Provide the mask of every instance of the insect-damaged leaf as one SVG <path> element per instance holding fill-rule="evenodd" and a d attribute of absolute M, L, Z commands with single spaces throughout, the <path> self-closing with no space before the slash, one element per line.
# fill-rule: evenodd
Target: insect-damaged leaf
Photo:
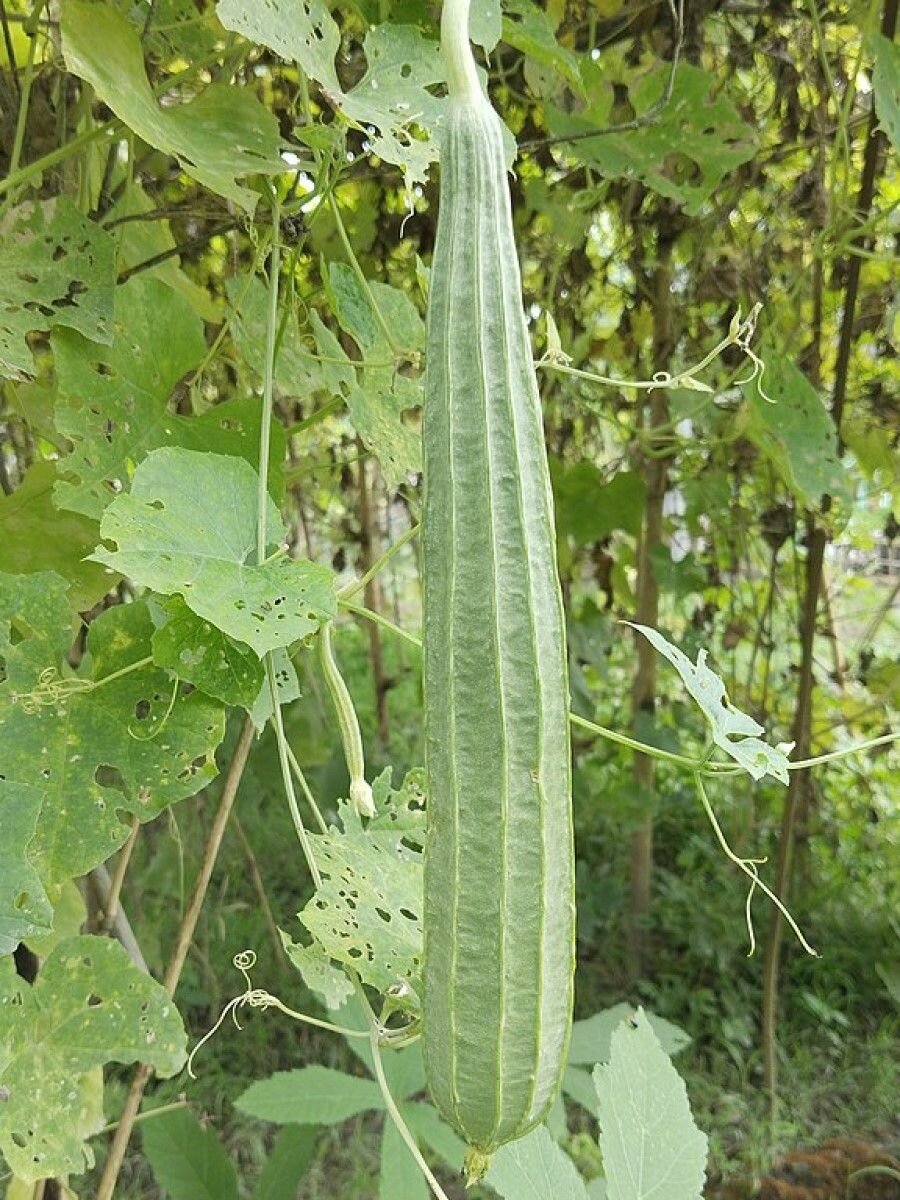
<path fill-rule="evenodd" d="M 115 552 L 101 548 L 93 556 L 136 582 L 167 595 L 180 594 L 190 610 L 231 637 L 252 647 L 259 656 L 308 636 L 336 612 L 333 573 L 326 567 L 278 554 L 260 565 L 256 561 L 258 475 L 243 459 L 172 448 L 153 451 L 136 470 L 130 494 L 120 496 L 107 508 L 101 523 L 101 536 L 117 544 Z M 267 525 L 271 546 L 278 547 L 286 533 L 275 505 L 269 499 Z"/>
<path fill-rule="evenodd" d="M 45 885 L 84 874 L 106 858 L 126 840 L 128 829 L 118 810 L 149 820 L 171 803 L 195 793 L 216 775 L 214 752 L 224 733 L 223 707 L 199 692 L 173 698 L 173 684 L 167 673 L 153 666 L 149 661 L 153 625 L 144 602 L 110 608 L 93 622 L 88 633 L 84 671 L 75 677 L 65 661 L 72 641 L 72 620 L 64 579 L 50 572 L 23 576 L 0 575 L 0 655 L 6 662 L 7 679 L 0 685 L 0 739 L 5 749 L 0 773 L 6 780 L 36 788 L 44 799 L 29 853 Z"/>
<path fill-rule="evenodd" d="M 35 367 L 25 334 L 63 325 L 96 342 L 109 343 L 112 339 L 114 280 L 114 249 L 112 239 L 99 226 L 83 217 L 68 199 L 62 198 L 50 203 L 17 208 L 0 227 L 0 376 L 23 380 L 33 375 Z"/>
<path fill-rule="evenodd" d="M 252 397 L 232 399 L 199 416 L 183 416 L 170 410 L 170 395 L 182 376 L 198 365 L 206 350 L 202 321 L 186 298 L 158 280 L 135 276 L 117 291 L 115 339 L 109 348 L 97 348 L 75 333 L 58 330 L 53 338 L 58 384 L 56 426 L 72 443 L 72 452 L 61 460 L 54 498 L 59 506 L 98 518 L 111 499 L 127 487 L 132 469 L 152 450 L 169 445 L 208 449 L 257 461 L 258 455 L 261 405 Z M 273 438 L 270 465 L 277 468 L 284 453 L 280 427 Z"/>
<path fill-rule="evenodd" d="M 148 1062 L 162 1075 L 172 1075 L 184 1062 L 186 1037 L 179 1014 L 163 988 L 134 965 L 121 945 L 107 938 L 83 936 L 61 942 L 44 963 L 33 987 L 16 974 L 12 958 L 0 959 L 0 1084 L 9 1095 L 0 1105 L 0 1148 L 13 1173 L 29 1181 L 83 1171 L 93 1158 L 77 1127 L 84 1098 L 78 1079 L 92 1068 L 110 1062 Z"/>

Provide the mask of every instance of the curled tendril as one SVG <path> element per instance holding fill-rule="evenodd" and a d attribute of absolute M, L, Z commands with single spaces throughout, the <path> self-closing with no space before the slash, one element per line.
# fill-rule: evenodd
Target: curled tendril
<path fill-rule="evenodd" d="M 368 1031 L 347 1028 L 300 1013 L 286 1006 L 279 998 L 264 990 L 253 987 L 250 972 L 256 964 L 257 955 L 251 948 L 240 952 L 233 957 L 233 965 L 242 975 L 246 986 L 245 990 L 226 1004 L 212 1028 L 205 1034 L 191 1051 L 186 1065 L 188 1074 L 192 1079 L 196 1078 L 193 1069 L 193 1060 L 198 1052 L 219 1030 L 227 1017 L 231 1016 L 235 1029 L 242 1030 L 237 1016 L 238 1010 L 245 1006 L 263 1011 L 271 1007 L 296 1020 L 349 1037 L 368 1038 Z"/>
<path fill-rule="evenodd" d="M 28 715 L 33 715 L 39 712 L 41 708 L 59 705 L 71 696 L 91 689 L 94 685 L 91 681 L 77 678 L 62 679 L 56 667 L 48 667 L 41 672 L 36 686 L 30 692 L 13 694 L 13 703 L 19 703 Z"/>

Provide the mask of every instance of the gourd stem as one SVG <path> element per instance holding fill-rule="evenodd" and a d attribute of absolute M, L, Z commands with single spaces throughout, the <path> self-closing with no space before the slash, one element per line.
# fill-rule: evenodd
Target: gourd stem
<path fill-rule="evenodd" d="M 469 38 L 469 18 L 470 0 L 444 0 L 441 21 L 441 48 L 447 74 L 448 91 L 451 97 L 473 102 L 483 97 Z"/>

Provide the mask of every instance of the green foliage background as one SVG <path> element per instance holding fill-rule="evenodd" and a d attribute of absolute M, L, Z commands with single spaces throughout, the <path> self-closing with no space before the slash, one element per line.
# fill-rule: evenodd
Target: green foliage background
<path fill-rule="evenodd" d="M 284 797 L 261 656 L 274 651 L 286 737 L 329 823 L 349 789 L 337 723 L 312 647 L 312 634 L 339 609 L 336 588 L 361 575 L 419 519 L 419 418 L 443 89 L 434 3 L 199 0 L 3 0 L 0 87 L 0 915 L 3 1087 L 43 1088 L 48 1123 L 78 1103 L 68 1141 L 44 1147 L 77 1195 L 93 1195 L 109 1139 L 95 1135 L 121 1111 L 130 1068 L 100 1065 L 151 1060 L 161 1075 L 180 1068 L 186 1043 L 161 990 L 120 953 L 108 992 L 84 975 L 73 937 L 105 932 L 95 873 L 130 856 L 121 905 L 150 974 L 163 979 L 245 711 L 260 727 L 174 1000 L 193 1044 L 242 986 L 230 960 L 247 946 L 259 957 L 252 979 L 298 1010 L 324 1011 L 286 956 L 278 927 L 301 942 L 312 887 Z M 678 31 L 668 4 L 627 5 L 618 0 L 511 0 L 478 6 L 473 27 L 490 93 L 508 128 L 513 208 L 542 395 L 555 496 L 575 714 L 674 753 L 702 755 L 708 729 L 674 669 L 647 666 L 623 621 L 648 619 L 693 660 L 705 649 L 731 700 L 777 743 L 802 740 L 806 756 L 825 755 L 894 730 L 900 694 L 898 396 L 896 267 L 898 54 L 893 3 L 692 3 Z M 631 751 L 574 729 L 579 932 L 578 1016 L 627 1000 L 679 1024 L 693 1039 L 678 1059 L 699 1124 L 710 1135 L 710 1180 L 758 1176 L 787 1148 L 840 1134 L 896 1145 L 898 821 L 896 751 L 889 745 L 824 765 L 798 792 L 739 773 L 710 783 L 711 800 L 730 845 L 775 879 L 787 795 L 796 796 L 789 901 L 820 961 L 785 943 L 778 1009 L 779 1107 L 768 1108 L 761 1018 L 762 954 L 773 938 L 768 909 L 753 900 L 762 953 L 747 959 L 741 877 L 717 845 L 688 776 L 669 763 L 642 774 Z M 277 1137 L 241 1092 L 278 1071 L 338 1071 L 378 1099 L 347 1042 L 245 1008 L 240 1035 L 227 1024 L 198 1059 L 199 1080 L 157 1080 L 144 1107 L 191 1103 L 146 1123 L 132 1144 L 117 1196 L 304 1196 L 425 1195 L 378 1103 L 350 1105 L 324 1133 L 288 1123 Z M 402 789 L 421 765 L 420 651 L 382 623 L 418 634 L 421 589 L 412 539 L 339 615 L 336 650 L 362 723 L 368 778 Z M 43 988 L 64 972 L 88 1037 L 79 1055 L 15 1057 Z M 599 1196 L 595 1096 L 583 1071 L 551 1129 Z M 426 1106 L 413 1050 L 392 1067 L 412 1127 L 453 1195 L 455 1147 Z M 276 330 L 267 561 L 254 558 L 266 331 Z M 147 987 L 155 1053 L 118 1034 L 105 1000 L 135 1006 Z M 0 1109 L 0 1146 L 10 1172 L 31 1174 L 16 1111 Z M 687 377 L 758 302 L 763 305 L 750 346 L 766 367 L 755 379 L 745 348 L 731 343 Z M 650 906 L 635 897 L 635 860 L 652 828 Z M 21 942 L 39 967 L 33 990 L 16 974 L 11 953 Z M 549 1136 L 528 1168 L 566 1171 Z M 269 309 L 273 241 L 282 255 L 277 310 Z M 517 1187 L 516 1165 L 502 1164 L 487 1185 Z M 207 1174 L 178 1176 L 197 1152 Z M 634 389 L 665 370 L 669 387 Z M 100 1164 L 83 1176 L 88 1137 Z M 78 1072 L 78 1097 L 59 1090 Z"/>

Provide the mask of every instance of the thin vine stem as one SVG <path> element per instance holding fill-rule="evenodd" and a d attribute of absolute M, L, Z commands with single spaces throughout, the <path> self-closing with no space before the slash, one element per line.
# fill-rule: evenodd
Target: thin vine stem
<path fill-rule="evenodd" d="M 369 302 L 376 321 L 392 353 L 398 357 L 402 355 L 402 350 L 395 341 L 388 324 L 376 301 L 368 280 L 364 274 L 350 242 L 333 190 L 327 192 L 327 201 L 335 223 L 339 237 L 352 270 Z"/>
<path fill-rule="evenodd" d="M 286 748 L 291 769 L 301 786 L 304 796 L 312 811 L 320 832 L 324 834 L 328 832 L 328 826 L 310 788 L 305 775 L 289 743 Z"/>
<path fill-rule="evenodd" d="M 419 649 L 422 649 L 422 640 L 417 636 L 406 631 L 386 617 L 374 610 L 345 599 L 339 599 L 340 606 L 348 611 L 379 625 Z"/>
<path fill-rule="evenodd" d="M 415 524 L 391 545 L 371 566 L 360 579 L 354 580 L 337 591 L 338 601 L 345 601 L 364 590 L 368 583 L 375 577 L 400 549 L 413 539 L 420 531 L 420 524 Z"/>
<path fill-rule="evenodd" d="M 392 1095 L 384 1070 L 381 1054 L 380 1036 L 381 1027 L 369 1003 L 359 979 L 348 972 L 365 1014 L 368 1026 L 367 1034 L 372 1052 L 375 1077 L 380 1089 L 389 1115 L 402 1139 L 425 1177 L 436 1200 L 450 1200 L 434 1175 L 421 1152 Z"/>
<path fill-rule="evenodd" d="M 259 484 L 257 502 L 257 562 L 265 563 L 267 550 L 268 468 L 273 411 L 274 369 L 278 323 L 278 303 L 280 260 L 279 226 L 280 222 L 280 200 L 273 195 L 271 245 L 269 269 L 264 376 L 259 455 Z M 322 880 L 296 798 L 288 753 L 288 745 L 284 727 L 273 653 L 269 652 L 265 657 L 266 674 L 272 707 L 272 720 L 283 784 L 294 828 L 316 890 L 322 886 Z"/>

